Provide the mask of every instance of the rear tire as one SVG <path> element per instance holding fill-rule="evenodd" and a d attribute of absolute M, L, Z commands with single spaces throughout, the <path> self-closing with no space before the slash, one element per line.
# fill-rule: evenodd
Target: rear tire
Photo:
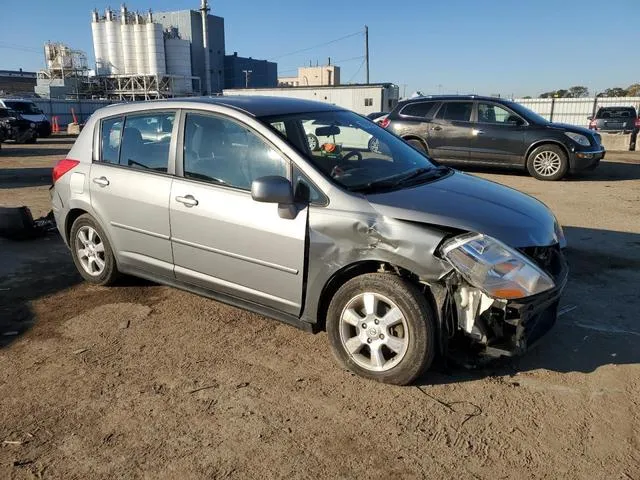
<path fill-rule="evenodd" d="M 114 255 L 109 242 L 103 230 L 97 222 L 89 214 L 83 214 L 74 221 L 70 232 L 69 243 L 74 263 L 79 272 L 87 282 L 97 285 L 110 285 L 114 283 L 119 275 Z"/>
<path fill-rule="evenodd" d="M 373 273 L 359 276 L 348 281 L 338 290 L 332 299 L 327 314 L 327 331 L 333 354 L 342 366 L 364 377 L 389 384 L 406 385 L 413 381 L 431 365 L 435 352 L 435 328 L 433 311 L 423 294 L 409 281 L 398 276 L 390 274 Z"/>
<path fill-rule="evenodd" d="M 415 139 L 408 139 L 410 140 L 406 140 L 409 145 L 418 150 L 426 155 L 428 152 L 426 147 L 422 141 Z"/>
<path fill-rule="evenodd" d="M 534 149 L 529 155 L 527 159 L 527 169 L 531 175 L 538 180 L 551 181 L 555 181 L 559 180 L 565 176 L 569 168 L 568 157 L 561 147 L 551 144 L 544 144 Z"/>

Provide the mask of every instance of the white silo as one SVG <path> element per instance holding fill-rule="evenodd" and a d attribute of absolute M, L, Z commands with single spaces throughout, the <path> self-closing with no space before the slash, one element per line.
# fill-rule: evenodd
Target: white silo
<path fill-rule="evenodd" d="M 135 48 L 134 25 L 129 22 L 129 15 L 126 6 L 123 4 L 121 8 L 121 25 L 120 25 L 122 44 L 122 52 L 124 67 L 124 74 L 135 74 L 137 70 Z"/>
<path fill-rule="evenodd" d="M 180 77 L 173 80 L 174 90 L 174 94 L 190 94 L 193 92 L 191 76 L 191 47 L 189 41 L 176 38 L 167 38 L 165 41 L 165 50 L 167 74 Z"/>
<path fill-rule="evenodd" d="M 93 45 L 96 64 L 96 74 L 100 75 L 107 73 L 106 66 L 108 63 L 107 57 L 108 57 L 107 49 L 105 39 L 105 23 L 100 21 L 98 12 L 95 9 L 92 13 L 92 22 L 91 26 L 92 30 Z"/>
<path fill-rule="evenodd" d="M 116 75 L 116 74 L 124 74 L 124 67 L 122 57 L 122 48 L 120 26 L 116 20 L 112 11 L 107 9 L 106 13 L 105 24 L 108 61 L 108 73 Z"/>
<path fill-rule="evenodd" d="M 146 27 L 141 16 L 136 13 L 136 22 L 134 26 L 134 42 L 135 48 L 136 70 L 136 74 L 145 74 L 149 72 L 147 46 Z"/>
<path fill-rule="evenodd" d="M 147 42 L 147 52 L 150 74 L 159 74 L 161 75 L 166 73 L 164 44 L 163 31 L 161 24 L 152 23 L 154 22 L 150 11 L 148 17 L 148 23 L 146 24 Z"/>

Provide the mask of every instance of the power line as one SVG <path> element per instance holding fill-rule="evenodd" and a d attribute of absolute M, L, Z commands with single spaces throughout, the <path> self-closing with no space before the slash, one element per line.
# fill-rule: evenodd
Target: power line
<path fill-rule="evenodd" d="M 355 77 L 359 74 L 366 61 L 366 58 L 364 58 L 361 63 L 358 69 L 355 73 L 349 80 L 347 83 L 351 83 Z"/>
<path fill-rule="evenodd" d="M 6 49 L 10 49 L 28 52 L 37 53 L 41 53 L 44 51 L 40 48 L 36 49 L 37 48 L 21 45 L 8 43 L 4 42 L 0 42 L 0 48 Z"/>
<path fill-rule="evenodd" d="M 284 57 L 293 55 L 311 50 L 317 48 L 334 43 L 359 35 L 361 35 L 364 33 L 362 31 L 358 31 L 333 40 L 302 49 L 298 50 L 285 54 L 279 56 L 273 57 L 273 60 L 277 60 Z"/>
<path fill-rule="evenodd" d="M 365 55 L 362 55 L 358 56 L 345 59 L 333 60 L 332 63 L 333 65 L 340 66 L 340 64 L 346 63 L 351 61 L 363 59 Z M 289 68 L 283 69 L 278 68 L 278 74 L 289 72 L 297 72 L 298 68 L 299 67 L 293 67 Z"/>

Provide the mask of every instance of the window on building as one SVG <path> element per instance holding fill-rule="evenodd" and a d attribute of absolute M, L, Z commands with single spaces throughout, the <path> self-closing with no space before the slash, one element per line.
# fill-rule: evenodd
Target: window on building
<path fill-rule="evenodd" d="M 184 154 L 184 176 L 244 190 L 250 190 L 252 181 L 266 175 L 275 175 L 287 177 L 287 161 L 255 133 L 237 122 L 213 115 L 187 114 L 185 129 Z"/>
<path fill-rule="evenodd" d="M 364 103 L 365 106 L 373 106 L 373 99 L 371 98 L 365 98 Z"/>

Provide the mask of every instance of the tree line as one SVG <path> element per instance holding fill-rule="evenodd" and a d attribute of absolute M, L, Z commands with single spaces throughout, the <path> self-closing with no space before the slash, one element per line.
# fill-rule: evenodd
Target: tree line
<path fill-rule="evenodd" d="M 586 86 L 573 86 L 567 89 L 561 89 L 553 91 L 545 92 L 539 95 L 539 98 L 579 98 L 588 97 L 590 92 Z M 602 97 L 623 97 L 630 96 L 635 97 L 640 96 L 640 83 L 636 83 L 625 88 L 617 87 L 609 88 L 601 92 L 596 92 L 595 96 Z M 523 97 L 526 98 L 533 98 L 531 97 Z"/>

